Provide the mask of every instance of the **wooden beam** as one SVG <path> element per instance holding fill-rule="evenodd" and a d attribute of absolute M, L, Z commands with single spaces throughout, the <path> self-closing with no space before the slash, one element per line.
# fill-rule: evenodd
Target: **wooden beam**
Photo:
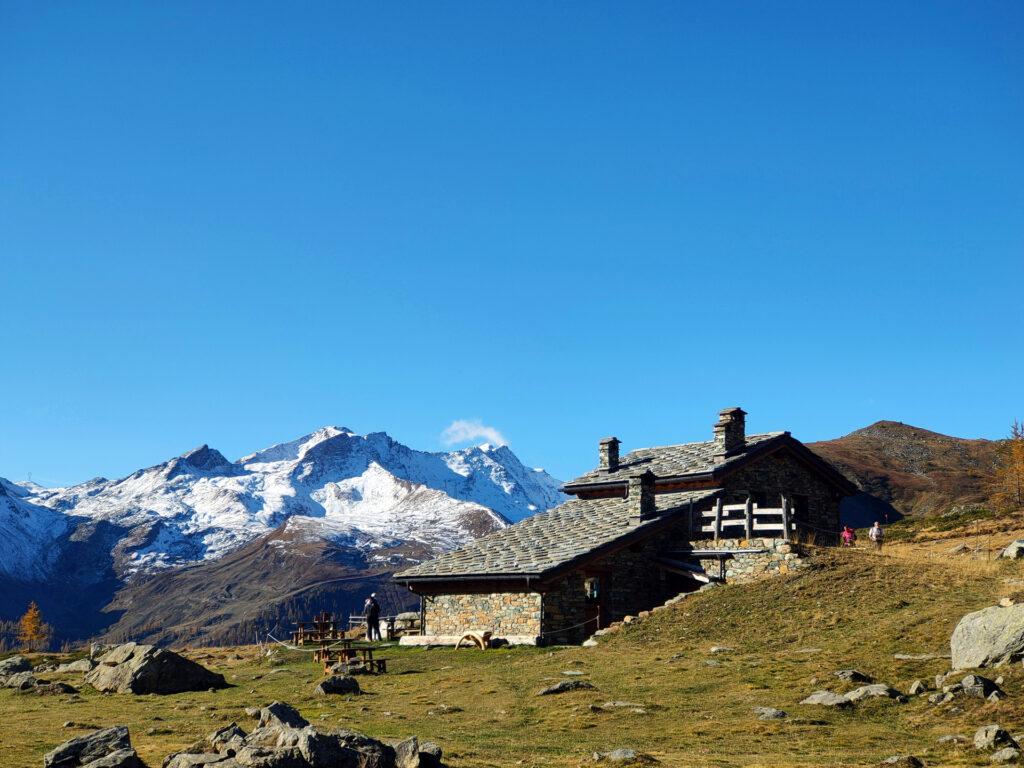
<path fill-rule="evenodd" d="M 783 537 L 785 541 L 790 541 L 790 524 L 789 520 L 790 516 L 789 501 L 788 497 L 783 493 L 781 501 L 782 509 Z"/>
<path fill-rule="evenodd" d="M 722 518 L 723 502 L 720 496 L 716 499 L 715 512 L 714 535 L 714 540 L 717 541 L 721 536 Z"/>
<path fill-rule="evenodd" d="M 745 533 L 748 540 L 752 538 L 753 534 L 753 500 L 751 496 L 748 496 L 745 503 Z"/>

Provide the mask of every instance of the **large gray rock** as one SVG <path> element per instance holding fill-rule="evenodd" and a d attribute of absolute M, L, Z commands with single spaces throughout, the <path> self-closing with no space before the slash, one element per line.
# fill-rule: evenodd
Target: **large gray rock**
<path fill-rule="evenodd" d="M 1005 747 L 1011 747 L 1016 748 L 1019 746 L 1010 734 L 997 724 L 991 724 L 978 729 L 974 736 L 974 745 L 976 749 L 983 750 L 990 750 Z"/>
<path fill-rule="evenodd" d="M 31 671 L 21 671 L 7 676 L 4 679 L 2 687 L 11 688 L 18 690 L 26 690 L 34 687 L 40 682 Z"/>
<path fill-rule="evenodd" d="M 325 695 L 332 694 L 361 694 L 361 689 L 357 679 L 348 675 L 333 675 L 323 680 L 316 688 L 316 693 Z"/>
<path fill-rule="evenodd" d="M 100 657 L 98 666 L 86 675 L 85 680 L 99 691 L 141 694 L 167 694 L 227 687 L 223 675 L 209 671 L 204 667 L 171 651 L 153 646 L 128 643 L 114 648 Z"/>
<path fill-rule="evenodd" d="M 32 667 L 29 661 L 24 657 L 20 655 L 16 655 L 0 661 L 0 677 L 8 676 L 16 673 L 32 671 Z"/>
<path fill-rule="evenodd" d="M 975 698 L 986 699 L 994 693 L 1001 695 L 1003 693 L 1000 687 L 993 681 L 983 676 L 973 674 L 964 677 L 961 682 L 962 688 L 964 694 Z"/>
<path fill-rule="evenodd" d="M 79 768 L 85 766 L 89 768 L 145 768 L 135 751 L 131 746 L 128 728 L 122 725 L 104 729 L 67 741 L 45 755 L 43 760 L 44 768 Z"/>
<path fill-rule="evenodd" d="M 59 673 L 79 673 L 77 672 L 87 673 L 96 667 L 96 662 L 89 658 L 83 658 L 75 661 L 58 665 L 55 671 Z"/>
<path fill-rule="evenodd" d="M 1024 557 L 1024 540 L 1019 539 L 1010 543 L 1002 552 L 1000 556 L 1003 558 L 1012 559 L 1019 559 Z"/>
<path fill-rule="evenodd" d="M 1006 747 L 997 751 L 990 756 L 990 762 L 997 764 L 1019 763 L 1021 759 L 1021 751 L 1012 747 Z"/>
<path fill-rule="evenodd" d="M 851 701 L 845 696 L 830 691 L 820 690 L 815 692 L 800 702 L 800 704 L 807 705 L 813 705 L 837 708 L 847 708 L 853 705 Z"/>
<path fill-rule="evenodd" d="M 864 683 L 869 684 L 873 682 L 872 677 L 855 669 L 845 669 L 834 672 L 834 676 L 842 680 L 857 683 Z"/>
<path fill-rule="evenodd" d="M 302 717 L 296 709 L 290 705 L 282 702 L 275 701 L 260 710 L 258 728 L 280 727 L 303 728 L 311 723 Z"/>
<path fill-rule="evenodd" d="M 1001 664 L 1024 656 L 1024 604 L 1016 604 L 1008 607 L 991 607 L 965 615 L 958 623 L 951 637 L 951 661 L 953 669 L 967 669 Z"/>

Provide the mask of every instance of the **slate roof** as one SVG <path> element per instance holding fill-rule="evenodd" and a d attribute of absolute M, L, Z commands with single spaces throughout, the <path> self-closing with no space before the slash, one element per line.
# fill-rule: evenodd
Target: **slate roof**
<path fill-rule="evenodd" d="M 666 519 L 688 509 L 691 501 L 697 502 L 714 496 L 720 489 L 657 494 L 655 498 L 657 515 L 648 519 L 631 518 L 628 500 L 621 498 L 584 499 L 570 501 L 497 532 L 477 539 L 462 549 L 441 555 L 435 559 L 407 569 L 393 576 L 398 581 L 431 578 L 507 575 L 539 576 L 587 555 L 596 549 L 663 523 Z"/>
<path fill-rule="evenodd" d="M 614 482 L 627 482 L 629 476 L 651 470 L 659 479 L 718 471 L 743 458 L 753 450 L 763 448 L 765 444 L 789 433 L 783 432 L 773 432 L 747 436 L 743 448 L 730 454 L 723 463 L 714 465 L 713 458 L 717 448 L 715 440 L 639 449 L 630 452 L 621 458 L 618 469 L 612 472 L 596 468 L 564 484 L 566 488 L 581 485 Z"/>

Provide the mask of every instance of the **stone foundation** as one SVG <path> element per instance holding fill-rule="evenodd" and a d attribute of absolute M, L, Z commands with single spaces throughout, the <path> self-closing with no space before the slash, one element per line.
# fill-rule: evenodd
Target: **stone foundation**
<path fill-rule="evenodd" d="M 756 580 L 764 577 L 782 575 L 797 569 L 804 564 L 804 556 L 798 544 L 781 539 L 721 539 L 717 541 L 703 541 L 694 543 L 694 548 L 727 550 L 734 549 L 748 549 L 765 550 L 761 552 L 736 554 L 725 560 L 725 578 L 727 583 L 742 583 Z M 717 577 L 719 573 L 719 559 L 713 557 L 699 558 L 700 565 L 710 576 Z"/>
<path fill-rule="evenodd" d="M 495 592 L 481 593 L 444 594 L 424 598 L 424 618 L 423 637 L 438 637 L 455 636 L 452 645 L 465 632 L 471 630 L 490 630 L 495 638 L 526 637 L 535 638 L 541 634 L 541 594 L 533 592 Z"/>

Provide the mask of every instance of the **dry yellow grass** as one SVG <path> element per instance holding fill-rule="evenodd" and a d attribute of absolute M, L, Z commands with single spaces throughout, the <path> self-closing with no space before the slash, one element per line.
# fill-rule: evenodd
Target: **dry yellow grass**
<path fill-rule="evenodd" d="M 390 674 L 361 680 L 367 695 L 325 699 L 312 693 L 319 673 L 303 654 L 284 652 L 275 667 L 250 648 L 190 652 L 195 659 L 225 674 L 234 687 L 222 691 L 164 696 L 101 695 L 83 686 L 80 701 L 0 691 L 0 735 L 4 767 L 40 766 L 42 753 L 81 730 L 61 728 L 64 721 L 129 725 L 135 745 L 152 767 L 169 753 L 234 720 L 247 726 L 243 708 L 276 700 L 289 701 L 314 723 L 353 728 L 383 739 L 415 734 L 442 744 L 454 768 L 493 766 L 581 766 L 589 763 L 591 752 L 625 746 L 648 752 L 668 766 L 869 766 L 892 754 L 913 752 L 933 765 L 985 765 L 988 755 L 937 745 L 940 734 L 972 732 L 990 721 L 1014 728 L 1024 715 L 1024 668 L 1003 668 L 1009 699 L 996 704 L 966 699 L 958 701 L 959 712 L 931 707 L 922 697 L 905 704 L 870 702 L 849 713 L 799 706 L 798 701 L 816 688 L 844 689 L 831 672 L 854 666 L 897 688 L 946 670 L 946 660 L 897 661 L 894 652 L 944 652 L 953 626 L 964 613 L 993 603 L 1024 576 L 1024 565 L 1009 562 L 958 564 L 903 556 L 894 549 L 879 555 L 862 551 L 823 551 L 812 570 L 747 586 L 731 585 L 694 596 L 602 642 L 598 648 L 471 650 L 388 649 Z M 535 692 L 571 669 L 581 670 L 598 689 L 537 698 Z M 788 720 L 761 722 L 751 713 L 754 706 L 774 706 L 790 712 Z M 615 700 L 641 704 L 604 710 L 592 706 Z M 734 651 L 711 655 L 712 645 L 729 645 Z"/>

